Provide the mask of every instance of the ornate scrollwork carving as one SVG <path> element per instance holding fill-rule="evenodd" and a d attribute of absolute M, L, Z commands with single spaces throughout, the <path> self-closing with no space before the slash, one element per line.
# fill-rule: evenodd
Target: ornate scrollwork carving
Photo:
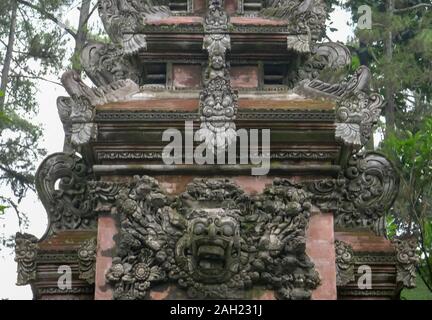
<path fill-rule="evenodd" d="M 169 8 L 169 3 L 165 0 L 142 1 L 126 0 L 101 0 L 99 3 L 99 12 L 104 25 L 107 32 L 114 43 L 119 44 L 125 55 L 130 55 L 147 48 L 146 39 L 145 35 L 138 33 L 139 28 L 145 25 L 146 22 L 163 18 L 170 16 L 171 12 Z"/>
<path fill-rule="evenodd" d="M 38 240 L 35 236 L 28 234 L 17 233 L 15 240 L 15 260 L 17 263 L 17 285 L 20 286 L 27 285 L 31 281 L 36 279 L 36 269 L 37 265 L 36 261 L 37 255 L 37 242 Z"/>
<path fill-rule="evenodd" d="M 265 8 L 260 11 L 258 15 L 263 17 L 287 20 L 289 24 L 290 31 L 294 33 L 294 34 L 287 37 L 287 41 L 288 49 L 291 49 L 301 53 L 306 53 L 311 52 L 312 44 L 321 39 L 325 30 L 325 24 L 327 13 L 326 4 L 321 0 L 275 0 L 273 1 L 268 1 Z"/>
<path fill-rule="evenodd" d="M 340 179 L 332 180 L 325 180 L 314 182 L 310 185 L 310 190 L 314 195 L 314 202 L 323 210 L 329 210 L 335 212 L 335 224 L 344 227 L 374 227 L 385 214 L 387 210 L 391 207 L 397 195 L 399 187 L 399 179 L 395 170 L 391 162 L 382 155 L 375 152 L 364 152 L 366 153 L 354 154 L 349 160 L 346 168 Z"/>
<path fill-rule="evenodd" d="M 129 79 L 138 84 L 142 82 L 141 75 L 139 72 L 140 67 L 127 56 L 123 54 L 121 50 L 116 45 L 96 42 L 89 42 L 83 49 L 81 55 L 81 63 L 86 73 L 92 81 L 92 82 L 98 86 L 107 86 L 112 83 L 117 81 Z"/>
<path fill-rule="evenodd" d="M 336 113 L 337 117 L 336 122 L 336 138 L 340 139 L 344 144 L 351 146 L 357 150 L 367 143 L 370 137 L 373 125 L 377 123 L 382 110 L 384 100 L 380 95 L 368 93 L 371 76 L 369 69 L 362 65 L 356 72 L 356 74 L 347 81 L 335 84 L 329 84 L 319 80 L 312 80 L 306 84 L 306 88 L 334 97 L 338 98 Z"/>
<path fill-rule="evenodd" d="M 119 80 L 108 85 L 97 88 L 90 88 L 82 81 L 79 75 L 76 71 L 67 71 L 62 77 L 62 82 L 66 90 L 70 94 L 70 99 L 61 96 L 57 101 L 59 114 L 66 130 L 66 137 L 70 136 L 70 146 L 75 148 L 85 144 L 96 138 L 97 125 L 93 122 L 95 114 L 95 106 L 105 104 L 111 102 L 117 102 L 128 98 L 133 94 L 139 92 L 139 86 L 131 80 Z"/>
<path fill-rule="evenodd" d="M 79 278 L 86 280 L 90 284 L 94 284 L 95 280 L 96 260 L 97 238 L 93 238 L 83 242 L 77 252 L 78 257 L 79 271 Z"/>
<path fill-rule="evenodd" d="M 93 217 L 93 207 L 87 193 L 87 185 L 92 175 L 90 170 L 81 158 L 74 154 L 59 153 L 55 153 L 46 158 L 39 167 L 36 176 L 36 187 L 40 198 L 48 214 L 49 222 L 49 232 L 55 232 L 66 229 L 88 229 L 95 228 L 96 222 Z"/>
<path fill-rule="evenodd" d="M 351 246 L 343 241 L 335 240 L 336 265 L 336 284 L 339 286 L 343 286 L 347 284 L 355 279 L 354 272 L 354 253 Z"/>
<path fill-rule="evenodd" d="M 420 260 L 417 254 L 417 247 L 418 243 L 415 237 L 409 238 L 401 238 L 393 239 L 392 242 L 394 245 L 396 250 L 397 268 L 397 282 L 401 284 L 407 288 L 416 288 L 416 268 Z"/>
<path fill-rule="evenodd" d="M 134 182 L 119 192 L 116 204 L 121 223 L 119 250 L 106 277 L 114 288 L 114 297 L 118 299 L 143 299 L 154 284 L 164 282 L 175 282 L 188 293 L 191 298 L 242 298 L 246 289 L 256 285 L 265 285 L 274 290 L 281 299 L 309 299 L 312 290 L 318 286 L 319 278 L 313 264 L 305 253 L 305 230 L 308 223 L 311 205 L 309 201 L 310 193 L 286 180 L 277 180 L 260 195 L 252 199 L 229 180 L 213 179 L 198 179 L 188 185 L 187 191 L 178 197 L 168 197 L 163 193 L 155 179 L 146 176 L 134 178 Z"/>

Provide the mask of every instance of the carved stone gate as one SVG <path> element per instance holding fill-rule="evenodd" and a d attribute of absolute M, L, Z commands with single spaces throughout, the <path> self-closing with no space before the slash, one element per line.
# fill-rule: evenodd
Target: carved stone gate
<path fill-rule="evenodd" d="M 100 0 L 99 12 L 111 43 L 88 43 L 81 54 L 81 63 L 95 87 L 89 88 L 75 71 L 67 71 L 61 80 L 70 96 L 57 99 L 58 112 L 65 131 L 64 151 L 46 157 L 37 173 L 37 190 L 49 216 L 48 230 L 41 240 L 26 234 L 17 234 L 18 285 L 31 284 L 36 299 L 142 299 L 211 298 L 294 299 L 397 298 L 403 286 L 412 287 L 415 281 L 415 242 L 400 240 L 391 243 L 385 236 L 385 215 L 397 195 L 399 179 L 391 163 L 380 153 L 363 151 L 384 106 L 382 96 L 369 91 L 370 71 L 362 65 L 352 76 L 337 76 L 352 65 L 349 50 L 340 43 L 321 42 L 328 10 L 324 0 L 288 0 L 272 1 L 214 0 L 156 1 Z M 177 129 L 187 139 L 186 121 L 206 136 L 205 145 L 212 149 L 238 144 L 236 130 L 270 129 L 270 146 L 260 154 L 270 159 L 269 173 L 264 176 L 250 176 L 255 164 L 245 161 L 238 152 L 231 164 L 196 164 L 191 159 L 191 150 L 185 146 L 171 164 L 164 163 L 165 129 Z M 63 265 L 71 266 L 73 283 L 66 289 L 57 287 L 58 268 Z M 372 274 L 372 287 L 358 287 L 360 266 L 368 266 Z"/>

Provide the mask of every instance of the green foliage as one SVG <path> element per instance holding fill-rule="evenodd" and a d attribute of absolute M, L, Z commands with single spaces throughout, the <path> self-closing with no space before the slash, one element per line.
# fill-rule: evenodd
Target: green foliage
<path fill-rule="evenodd" d="M 421 258 L 421 262 L 418 270 L 421 277 L 427 287 L 432 291 L 432 151 L 432 116 L 424 121 L 417 132 L 406 130 L 398 136 L 390 136 L 385 142 L 383 147 L 385 152 L 390 156 L 397 167 L 401 180 L 401 189 L 392 212 L 390 235 L 396 235 L 395 224 L 399 233 L 413 234 L 417 236 L 419 241 L 419 254 Z"/>

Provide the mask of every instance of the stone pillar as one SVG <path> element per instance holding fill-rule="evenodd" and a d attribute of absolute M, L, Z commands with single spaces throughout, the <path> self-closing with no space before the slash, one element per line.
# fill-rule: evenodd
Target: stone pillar
<path fill-rule="evenodd" d="M 112 300 L 113 295 L 111 287 L 106 282 L 105 274 L 112 264 L 112 253 L 115 248 L 115 243 L 114 238 L 118 232 L 114 217 L 102 216 L 98 220 L 97 253 L 96 264 L 95 287 L 95 300 Z"/>
<path fill-rule="evenodd" d="M 313 212 L 310 219 L 309 226 L 307 233 L 307 244 L 306 252 L 315 264 L 315 268 L 319 273 L 321 280 L 321 284 L 312 294 L 312 300 L 337 300 L 336 281 L 335 246 L 334 245 L 334 228 L 333 213 L 323 213 L 319 212 Z"/>

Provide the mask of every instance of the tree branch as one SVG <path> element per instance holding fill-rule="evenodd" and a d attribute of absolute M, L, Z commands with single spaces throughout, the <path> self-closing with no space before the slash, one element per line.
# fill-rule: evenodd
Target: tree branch
<path fill-rule="evenodd" d="M 410 7 L 397 9 L 394 9 L 394 12 L 397 13 L 409 11 L 422 8 L 432 8 L 432 4 L 422 3 Z"/>
<path fill-rule="evenodd" d="M 27 6 L 35 10 L 46 17 L 52 21 L 67 32 L 68 33 L 69 33 L 75 40 L 77 36 L 76 32 L 71 29 L 58 19 L 52 14 L 41 8 L 25 0 L 17 0 L 17 2 L 25 6 Z"/>

